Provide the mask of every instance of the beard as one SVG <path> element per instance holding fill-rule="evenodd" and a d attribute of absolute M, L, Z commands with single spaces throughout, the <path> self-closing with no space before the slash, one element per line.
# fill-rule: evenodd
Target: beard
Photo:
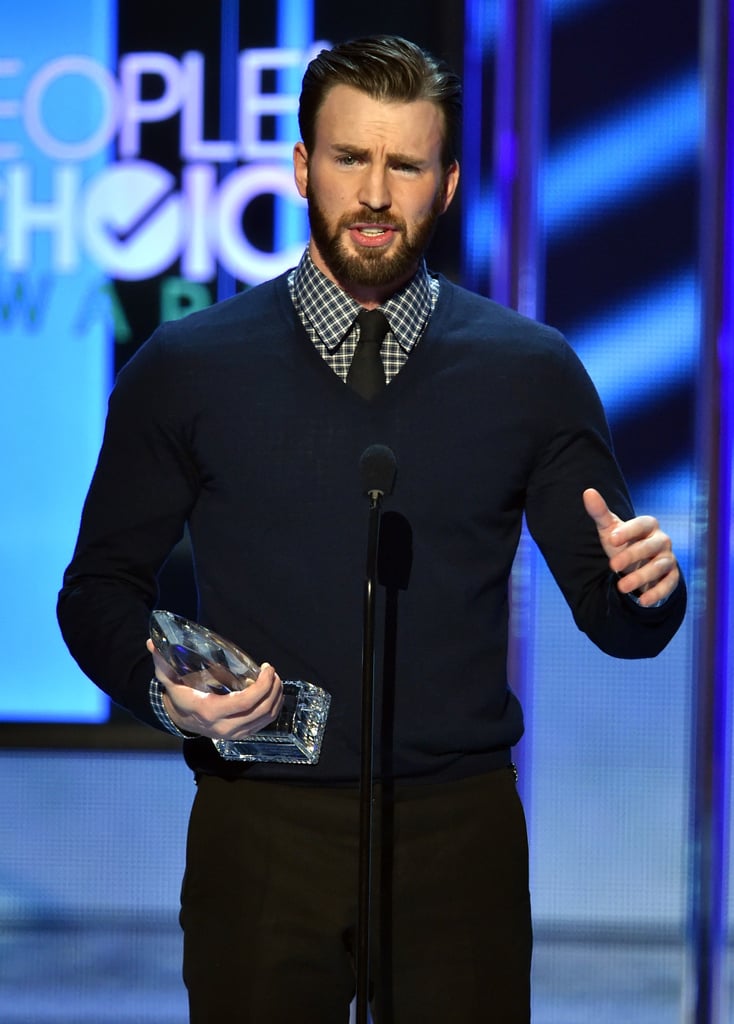
<path fill-rule="evenodd" d="M 443 210 L 445 195 L 445 186 L 439 189 L 429 212 L 408 232 L 406 221 L 399 217 L 363 209 L 355 213 L 343 215 L 332 229 L 310 183 L 307 190 L 308 213 L 312 238 L 318 251 L 335 280 L 343 284 L 364 287 L 384 287 L 394 284 L 399 285 L 414 274 L 433 235 L 438 218 Z M 379 248 L 368 248 L 356 253 L 348 250 L 342 234 L 357 222 L 364 224 L 389 225 L 399 233 L 398 244 L 390 246 L 388 252 Z"/>

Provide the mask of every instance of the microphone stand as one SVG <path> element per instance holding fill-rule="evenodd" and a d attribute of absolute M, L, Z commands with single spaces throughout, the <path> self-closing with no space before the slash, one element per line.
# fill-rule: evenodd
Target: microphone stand
<path fill-rule="evenodd" d="M 361 756 L 360 779 L 359 842 L 358 905 L 356 959 L 357 963 L 356 980 L 357 1024 L 367 1024 L 368 1018 L 370 963 L 370 924 L 371 902 L 374 784 L 373 773 L 374 668 L 375 656 L 375 607 L 378 565 L 378 548 L 380 505 L 383 495 L 392 493 L 397 467 L 395 454 L 385 445 L 372 445 L 363 452 L 360 461 L 363 493 L 369 497 L 368 537 L 363 608 Z"/>
<path fill-rule="evenodd" d="M 356 1024 L 368 1024 L 370 960 L 370 937 L 374 771 L 373 766 L 374 672 L 375 648 L 375 603 L 377 579 L 377 558 L 380 514 L 381 490 L 374 489 L 367 492 L 370 500 L 366 568 L 363 603 L 362 698 L 359 845 L 357 963 L 356 1000 Z"/>

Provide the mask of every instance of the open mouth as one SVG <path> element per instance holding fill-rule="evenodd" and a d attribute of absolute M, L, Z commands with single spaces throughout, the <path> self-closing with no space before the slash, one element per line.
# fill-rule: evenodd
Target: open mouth
<path fill-rule="evenodd" d="M 355 224 L 350 227 L 350 235 L 358 245 L 375 246 L 390 243 L 397 233 L 396 228 L 391 225 L 385 224 Z"/>

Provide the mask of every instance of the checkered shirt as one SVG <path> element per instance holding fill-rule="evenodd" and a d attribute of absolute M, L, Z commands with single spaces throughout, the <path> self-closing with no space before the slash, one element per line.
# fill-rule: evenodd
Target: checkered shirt
<path fill-rule="evenodd" d="M 176 736 L 183 739 L 190 738 L 193 734 L 187 733 L 178 728 L 169 715 L 165 707 L 163 700 L 163 687 L 157 678 L 153 677 L 150 682 L 149 687 L 149 697 L 150 703 L 157 717 L 166 730 Z"/>
<path fill-rule="evenodd" d="M 315 266 L 307 249 L 298 266 L 289 275 L 288 282 L 292 300 L 307 334 L 321 356 L 341 379 L 345 380 L 360 335 L 355 319 L 363 307 L 329 279 Z M 439 280 L 429 274 L 422 260 L 419 269 L 411 281 L 379 307 L 388 319 L 389 329 L 381 348 L 381 355 L 388 383 L 399 372 L 422 335 L 437 301 L 439 290 Z"/>

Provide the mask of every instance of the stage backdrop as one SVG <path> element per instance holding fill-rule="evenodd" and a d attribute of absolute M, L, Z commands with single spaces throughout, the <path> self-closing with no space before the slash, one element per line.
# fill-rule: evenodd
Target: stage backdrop
<path fill-rule="evenodd" d="M 32 20 L 24 8 L 6 6 L 0 15 L 0 404 L 6 488 L 0 512 L 4 639 L 0 691 L 0 739 L 7 748 L 36 746 L 36 766 L 55 762 L 58 743 L 78 747 L 63 768 L 64 793 L 84 791 L 85 748 L 172 745 L 126 721 L 78 671 L 58 636 L 53 606 L 101 439 L 106 401 L 115 373 L 161 320 L 175 318 L 273 275 L 295 262 L 308 234 L 304 210 L 291 182 L 290 159 L 300 76 L 310 54 L 327 41 L 383 30 L 410 36 L 461 69 L 479 56 L 481 72 L 467 79 L 467 104 L 478 116 L 466 126 L 462 194 L 434 241 L 429 262 L 456 280 L 489 294 L 493 259 L 497 259 L 497 210 L 493 186 L 493 73 L 502 4 L 467 0 L 464 19 L 444 3 L 374 1 L 361 15 L 333 1 L 183 6 L 173 16 L 151 3 L 35 0 Z M 692 567 L 692 512 L 695 504 L 694 401 L 700 350 L 696 257 L 698 160 L 701 132 L 697 4 L 588 0 L 554 0 L 548 3 L 550 58 L 546 100 L 547 148 L 539 173 L 544 318 L 567 334 L 600 389 L 637 507 L 660 516 L 686 568 Z M 664 984 L 666 1014 L 682 1000 L 692 679 L 691 627 L 654 663 L 628 664 L 604 658 L 580 635 L 530 544 L 518 592 L 527 733 L 520 755 L 532 846 L 533 887 L 539 949 L 612 941 L 621 934 L 664 945 L 670 961 Z M 89 887 L 74 858 L 84 858 L 81 835 L 72 825 L 74 856 L 28 863 L 16 844 L 0 845 L 0 906 L 9 922 L 71 912 L 76 900 L 90 916 L 120 911 L 104 886 Z M 193 615 L 194 599 L 185 543 L 164 571 L 162 603 Z M 539 961 L 550 1021 L 572 1018 L 554 1015 L 578 980 L 551 954 Z M 35 800 L 26 754 L 4 757 L 4 785 Z M 149 881 L 127 866 L 114 900 L 146 907 Z M 179 866 L 181 830 L 155 831 L 156 861 Z M 129 829 L 116 836 L 114 857 L 134 866 L 141 853 Z M 124 803 L 127 774 L 114 770 L 114 792 Z M 27 825 L 42 842 L 46 817 L 33 814 Z M 176 904 L 171 879 L 161 892 L 165 914 Z M 156 785 L 148 754 L 139 762 L 146 781 Z M 645 1002 L 645 978 L 634 979 L 634 999 Z M 84 832 L 94 831 L 94 809 L 83 813 Z M 130 785 L 138 787 L 136 759 L 129 756 Z"/>

